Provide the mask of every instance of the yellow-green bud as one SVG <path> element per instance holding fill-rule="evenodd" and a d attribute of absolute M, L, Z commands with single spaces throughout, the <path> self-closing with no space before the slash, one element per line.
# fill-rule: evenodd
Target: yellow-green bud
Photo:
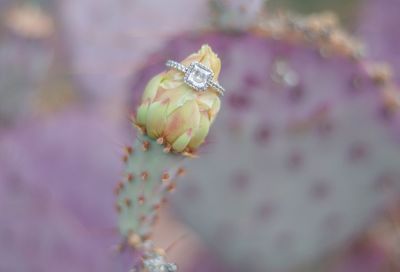
<path fill-rule="evenodd" d="M 203 92 L 196 91 L 184 83 L 184 73 L 173 69 L 165 71 L 151 79 L 146 87 L 143 95 L 141 104 L 137 110 L 136 121 L 136 125 L 142 128 L 149 137 L 156 139 L 162 138 L 167 145 L 177 152 L 191 152 L 195 150 L 203 143 L 216 116 L 220 108 L 220 100 L 218 94 L 211 88 Z M 181 62 L 183 65 L 188 66 L 193 62 L 198 62 L 211 69 L 214 73 L 214 80 L 218 80 L 221 67 L 221 61 L 208 45 L 203 45 L 199 51 L 191 55 Z"/>

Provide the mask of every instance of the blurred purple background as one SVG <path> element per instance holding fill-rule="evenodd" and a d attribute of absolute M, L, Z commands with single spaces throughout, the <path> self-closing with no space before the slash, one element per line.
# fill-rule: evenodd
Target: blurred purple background
<path fill-rule="evenodd" d="M 4 1 L 0 2 L 0 272 L 95 271 L 129 271 L 130 257 L 117 254 L 114 247 L 120 240 L 116 231 L 113 188 L 122 172 L 121 156 L 123 147 L 134 139 L 134 130 L 130 128 L 128 117 L 138 100 L 148 76 L 142 69 L 169 55 L 164 48 L 171 40 L 188 31 L 195 32 L 212 24 L 218 11 L 212 9 L 206 0 L 135 1 L 119 0 Z M 400 34 L 398 27 L 400 20 L 396 13 L 400 8 L 400 0 L 336 1 L 305 1 L 302 5 L 296 0 L 290 0 L 269 7 L 282 10 L 293 9 L 303 12 L 333 9 L 347 23 L 346 28 L 353 30 L 367 45 L 367 53 L 375 60 L 388 62 L 393 66 L 395 80 L 400 80 Z M 395 253 L 395 249 L 375 241 L 397 232 L 389 227 L 383 232 L 373 230 L 364 243 L 349 247 L 338 269 L 343 272 L 360 271 L 397 271 L 388 264 Z M 173 250 L 173 258 L 188 271 L 222 271 L 218 260 L 209 256 L 201 242 L 192 237 Z M 171 242 L 168 232 L 160 228 L 159 240 Z M 237 25 L 236 9 L 223 13 Z M 231 106 L 241 108 L 245 102 L 238 96 Z M 167 227 L 176 219 L 166 214 L 163 225 Z M 179 224 L 175 233 L 187 233 L 186 228 Z M 223 42 L 215 45 L 217 52 L 225 50 Z M 248 20 L 255 18 L 255 11 L 249 9 Z M 400 213 L 395 213 L 391 218 L 400 221 Z M 170 52 L 171 57 L 188 52 Z M 179 45 L 172 50 L 180 51 Z"/>

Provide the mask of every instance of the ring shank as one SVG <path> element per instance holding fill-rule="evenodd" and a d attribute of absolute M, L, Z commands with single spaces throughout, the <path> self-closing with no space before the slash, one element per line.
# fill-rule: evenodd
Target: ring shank
<path fill-rule="evenodd" d="M 170 60 L 168 60 L 165 65 L 170 68 L 177 70 L 183 73 L 186 73 L 187 69 L 188 68 L 180 63 Z"/>

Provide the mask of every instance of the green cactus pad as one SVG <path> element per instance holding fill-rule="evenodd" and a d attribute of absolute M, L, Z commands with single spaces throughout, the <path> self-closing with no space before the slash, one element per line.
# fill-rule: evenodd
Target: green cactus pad
<path fill-rule="evenodd" d="M 174 187 L 174 182 L 182 170 L 181 166 L 185 157 L 181 155 L 172 153 L 166 153 L 163 146 L 156 141 L 144 135 L 139 135 L 136 139 L 132 147 L 126 147 L 124 159 L 126 166 L 126 170 L 123 177 L 123 180 L 119 182 L 115 190 L 117 197 L 116 207 L 118 212 L 118 225 L 120 232 L 124 237 L 128 237 L 132 233 L 138 234 L 142 238 L 149 236 L 151 232 L 151 228 L 157 217 L 157 210 L 164 200 L 165 195 Z"/>

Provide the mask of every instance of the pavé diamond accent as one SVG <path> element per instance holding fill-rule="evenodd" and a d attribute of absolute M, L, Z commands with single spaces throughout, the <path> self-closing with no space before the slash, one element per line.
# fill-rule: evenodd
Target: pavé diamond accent
<path fill-rule="evenodd" d="M 187 69 L 185 66 L 177 62 L 170 60 L 169 59 L 166 63 L 166 66 L 171 68 L 175 69 L 184 73 L 186 73 Z"/>

